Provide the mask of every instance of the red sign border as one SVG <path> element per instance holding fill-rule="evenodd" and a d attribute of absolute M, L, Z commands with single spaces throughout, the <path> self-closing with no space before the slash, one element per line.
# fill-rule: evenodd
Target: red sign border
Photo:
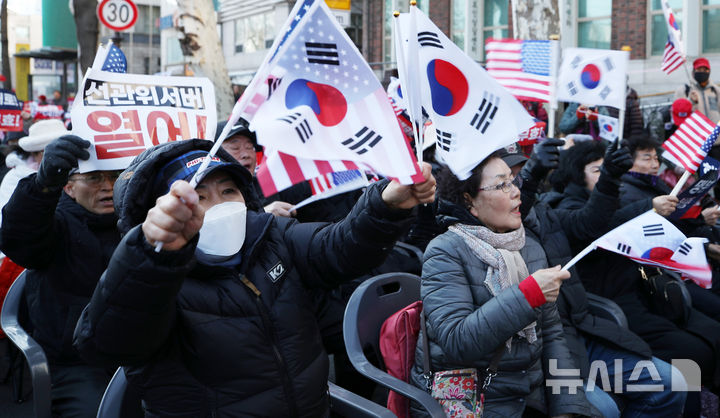
<path fill-rule="evenodd" d="M 101 11 L 110 0 L 103 0 L 98 5 L 96 13 L 101 23 L 108 28 L 115 31 L 121 31 L 126 30 L 132 27 L 136 22 L 138 18 L 139 11 L 137 5 L 131 0 L 123 0 L 130 5 L 134 12 L 134 17 L 127 25 L 120 27 L 112 25 L 106 21 Z"/>

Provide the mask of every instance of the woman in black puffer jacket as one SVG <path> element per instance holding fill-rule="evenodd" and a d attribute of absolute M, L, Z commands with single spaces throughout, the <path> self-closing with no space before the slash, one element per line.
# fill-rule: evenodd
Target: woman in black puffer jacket
<path fill-rule="evenodd" d="M 116 183 L 116 209 L 124 235 L 75 331 L 75 346 L 88 361 L 125 366 L 129 382 L 141 395 L 147 416 L 202 417 L 253 416 L 292 417 L 320 417 L 329 415 L 327 388 L 328 366 L 308 289 L 333 286 L 362 274 L 381 262 L 406 225 L 412 206 L 434 200 L 434 180 L 427 165 L 424 173 L 429 179 L 420 185 L 406 186 L 385 181 L 369 187 L 347 218 L 336 224 L 299 224 L 294 220 L 265 214 L 253 191 L 251 174 L 221 150 L 195 191 L 187 184 L 212 145 L 209 141 L 195 140 L 164 144 L 139 155 Z M 220 207 L 231 213 L 218 230 L 207 229 Z M 227 247 L 217 244 L 244 233 L 244 240 Z M 155 252 L 157 242 L 165 244 L 161 251 Z M 217 233 L 212 241 L 205 239 L 213 232 Z"/>

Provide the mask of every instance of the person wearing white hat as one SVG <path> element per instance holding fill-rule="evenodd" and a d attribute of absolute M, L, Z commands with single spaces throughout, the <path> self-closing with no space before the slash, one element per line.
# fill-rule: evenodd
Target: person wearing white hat
<path fill-rule="evenodd" d="M 43 156 L 44 149 L 51 141 L 61 136 L 69 133 L 62 121 L 54 119 L 38 121 L 29 128 L 28 135 L 19 139 L 18 143 L 19 149 L 9 154 L 6 159 L 6 165 L 11 169 L 5 176 L 0 184 L 0 222 L 2 218 L 1 209 L 6 205 L 13 193 L 19 181 L 23 178 L 35 173 L 38 169 Z"/>

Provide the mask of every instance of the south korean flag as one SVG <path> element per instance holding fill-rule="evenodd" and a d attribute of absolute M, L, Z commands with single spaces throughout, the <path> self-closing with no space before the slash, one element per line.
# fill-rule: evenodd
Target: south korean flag
<path fill-rule="evenodd" d="M 557 97 L 558 101 L 575 102 L 588 105 L 606 105 L 621 109 L 625 109 L 626 93 L 626 78 L 629 55 L 628 51 L 618 51 L 582 48 L 569 48 L 564 50 L 564 55 L 557 82 Z"/>

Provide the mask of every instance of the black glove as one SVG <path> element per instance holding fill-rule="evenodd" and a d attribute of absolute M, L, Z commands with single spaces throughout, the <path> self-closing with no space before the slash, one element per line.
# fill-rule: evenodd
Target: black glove
<path fill-rule="evenodd" d="M 532 154 L 530 158 L 523 168 L 521 174 L 524 180 L 533 180 L 537 182 L 541 182 L 550 170 L 557 168 L 559 164 L 559 153 L 560 151 L 558 147 L 564 145 L 563 139 L 547 138 L 541 143 L 535 146 Z"/>
<path fill-rule="evenodd" d="M 45 149 L 42 161 L 39 168 L 36 179 L 37 184 L 43 187 L 55 188 L 62 187 L 67 183 L 70 170 L 74 167 L 78 167 L 78 159 L 89 159 L 89 153 L 87 149 L 91 145 L 89 141 L 84 140 L 77 136 L 73 135 L 64 135 L 52 141 Z"/>
<path fill-rule="evenodd" d="M 614 179 L 618 179 L 630 169 L 633 165 L 633 159 L 628 147 L 625 145 L 619 147 L 613 143 L 607 147 L 601 170 L 612 178 Z"/>

